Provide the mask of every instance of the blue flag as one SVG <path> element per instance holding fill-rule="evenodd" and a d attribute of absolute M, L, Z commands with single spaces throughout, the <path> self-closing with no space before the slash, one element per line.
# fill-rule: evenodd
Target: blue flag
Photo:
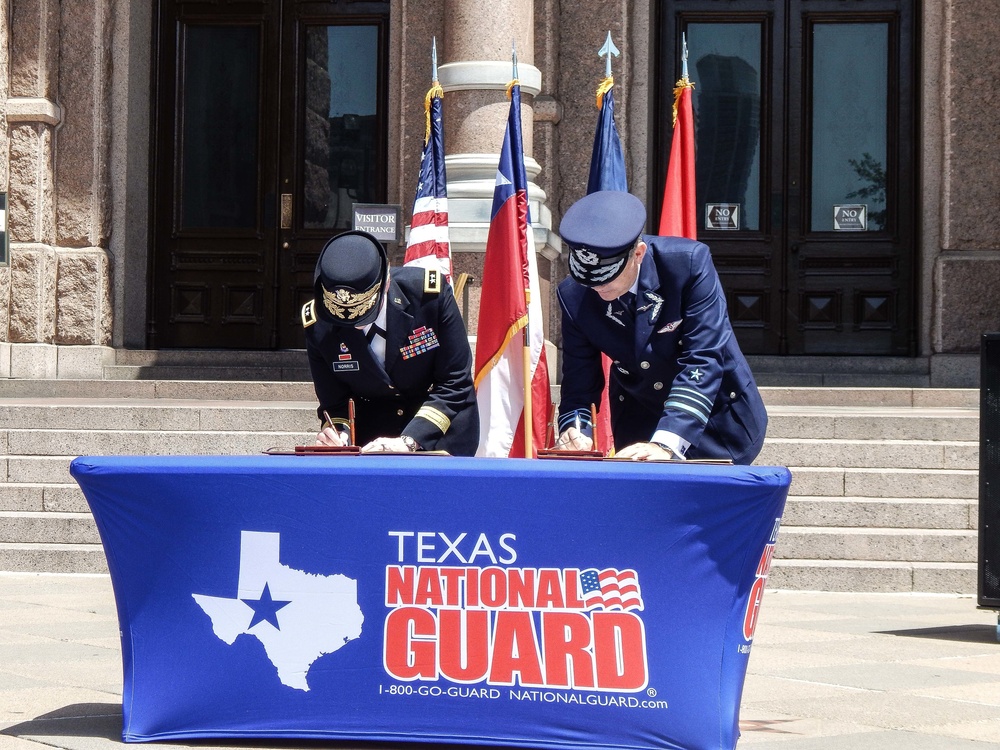
<path fill-rule="evenodd" d="M 614 119 L 613 80 L 609 76 L 601 85 L 599 89 L 608 86 L 600 102 L 600 112 L 595 135 L 587 190 L 587 194 L 602 190 L 613 190 L 628 191 L 627 179 L 622 147 Z"/>

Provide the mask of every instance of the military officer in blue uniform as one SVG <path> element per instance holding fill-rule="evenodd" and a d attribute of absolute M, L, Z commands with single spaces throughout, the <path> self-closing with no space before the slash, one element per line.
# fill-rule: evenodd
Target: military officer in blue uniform
<path fill-rule="evenodd" d="M 750 464 L 762 448 L 767 422 L 766 411 L 748 364 L 738 346 L 728 318 L 724 294 L 707 245 L 689 239 L 640 235 L 647 216 L 642 202 L 624 191 L 598 191 L 572 204 L 560 224 L 560 234 L 567 247 L 570 276 L 559 285 L 558 296 L 561 307 L 563 358 L 558 448 L 590 449 L 592 445 L 591 404 L 600 403 L 604 382 L 601 353 L 611 358 L 609 393 L 612 429 L 617 456 L 636 460 L 700 458 L 729 459 L 738 464 Z"/>
<path fill-rule="evenodd" d="M 390 268 L 384 248 L 373 236 L 354 230 L 331 239 L 320 253 L 314 276 L 315 297 L 303 306 L 301 315 L 306 337 L 308 359 L 319 406 L 317 413 L 323 424 L 316 443 L 341 446 L 349 441 L 349 401 L 354 402 L 356 442 L 364 452 L 438 450 L 455 455 L 475 455 L 479 440 L 479 418 L 471 372 L 472 355 L 461 314 L 449 284 L 438 271 L 412 267 Z"/>

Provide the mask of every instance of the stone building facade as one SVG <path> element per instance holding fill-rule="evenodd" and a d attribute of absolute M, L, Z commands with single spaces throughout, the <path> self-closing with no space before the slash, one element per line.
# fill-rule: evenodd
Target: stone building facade
<path fill-rule="evenodd" d="M 23 378 L 90 377 L 120 349 L 149 349 L 155 229 L 151 219 L 157 121 L 154 115 L 157 43 L 163 4 L 105 0 L 3 0 L 0 23 L 0 191 L 7 194 L 8 263 L 0 268 L 0 376 Z M 562 212 L 585 191 L 595 121 L 594 90 L 604 71 L 597 51 L 609 30 L 624 54 L 614 62 L 616 102 L 632 192 L 656 206 L 664 169 L 662 80 L 676 77 L 675 59 L 663 60 L 665 19 L 681 4 L 653 0 L 561 3 L 550 0 L 394 0 L 386 5 L 386 158 L 382 168 L 386 202 L 400 204 L 408 218 L 424 129 L 423 97 L 429 85 L 429 50 L 436 37 L 440 51 L 440 79 L 444 89 L 450 218 L 456 270 L 476 274 L 482 264 L 497 157 L 508 106 L 502 92 L 510 77 L 510 43 L 516 45 L 524 103 L 525 148 L 549 337 L 559 344 L 554 284 L 566 274 L 557 228 Z M 932 385 L 974 385 L 981 332 L 1000 329 L 1000 225 L 992 215 L 1000 177 L 1000 130 L 993 105 L 1000 94 L 1000 62 L 993 45 L 1000 21 L 986 4 L 897 0 L 913 14 L 914 68 L 906 82 L 915 114 L 914 294 L 911 356 L 928 360 Z M 762 2 L 734 0 L 724 5 L 731 11 L 761 13 Z M 352 2 L 294 3 L 284 5 L 326 6 L 333 15 Z M 191 0 L 190 5 L 236 5 L 219 0 Z M 863 14 L 866 0 L 846 3 Z M 704 1 L 705 12 L 718 10 L 719 3 Z"/>

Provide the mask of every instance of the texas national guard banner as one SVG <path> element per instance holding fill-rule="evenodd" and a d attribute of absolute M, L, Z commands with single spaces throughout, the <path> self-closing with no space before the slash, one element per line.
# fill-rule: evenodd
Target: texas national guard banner
<path fill-rule="evenodd" d="M 738 737 L 738 708 L 758 612 L 790 479 L 788 469 L 771 467 L 435 457 L 402 456 L 80 457 L 70 466 L 93 511 L 107 556 L 120 620 L 124 671 L 123 738 L 127 742 L 211 737 L 442 742 L 551 748 L 734 748 Z"/>

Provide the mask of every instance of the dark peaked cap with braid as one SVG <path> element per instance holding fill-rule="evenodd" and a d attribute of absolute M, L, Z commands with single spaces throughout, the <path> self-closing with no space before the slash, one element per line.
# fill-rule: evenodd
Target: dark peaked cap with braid
<path fill-rule="evenodd" d="M 315 311 L 321 318 L 333 324 L 359 327 L 374 322 L 378 315 L 388 275 L 388 261 L 386 251 L 379 241 L 369 234 L 361 231 L 351 231 L 339 235 L 328 241 L 320 253 L 314 274 Z"/>

